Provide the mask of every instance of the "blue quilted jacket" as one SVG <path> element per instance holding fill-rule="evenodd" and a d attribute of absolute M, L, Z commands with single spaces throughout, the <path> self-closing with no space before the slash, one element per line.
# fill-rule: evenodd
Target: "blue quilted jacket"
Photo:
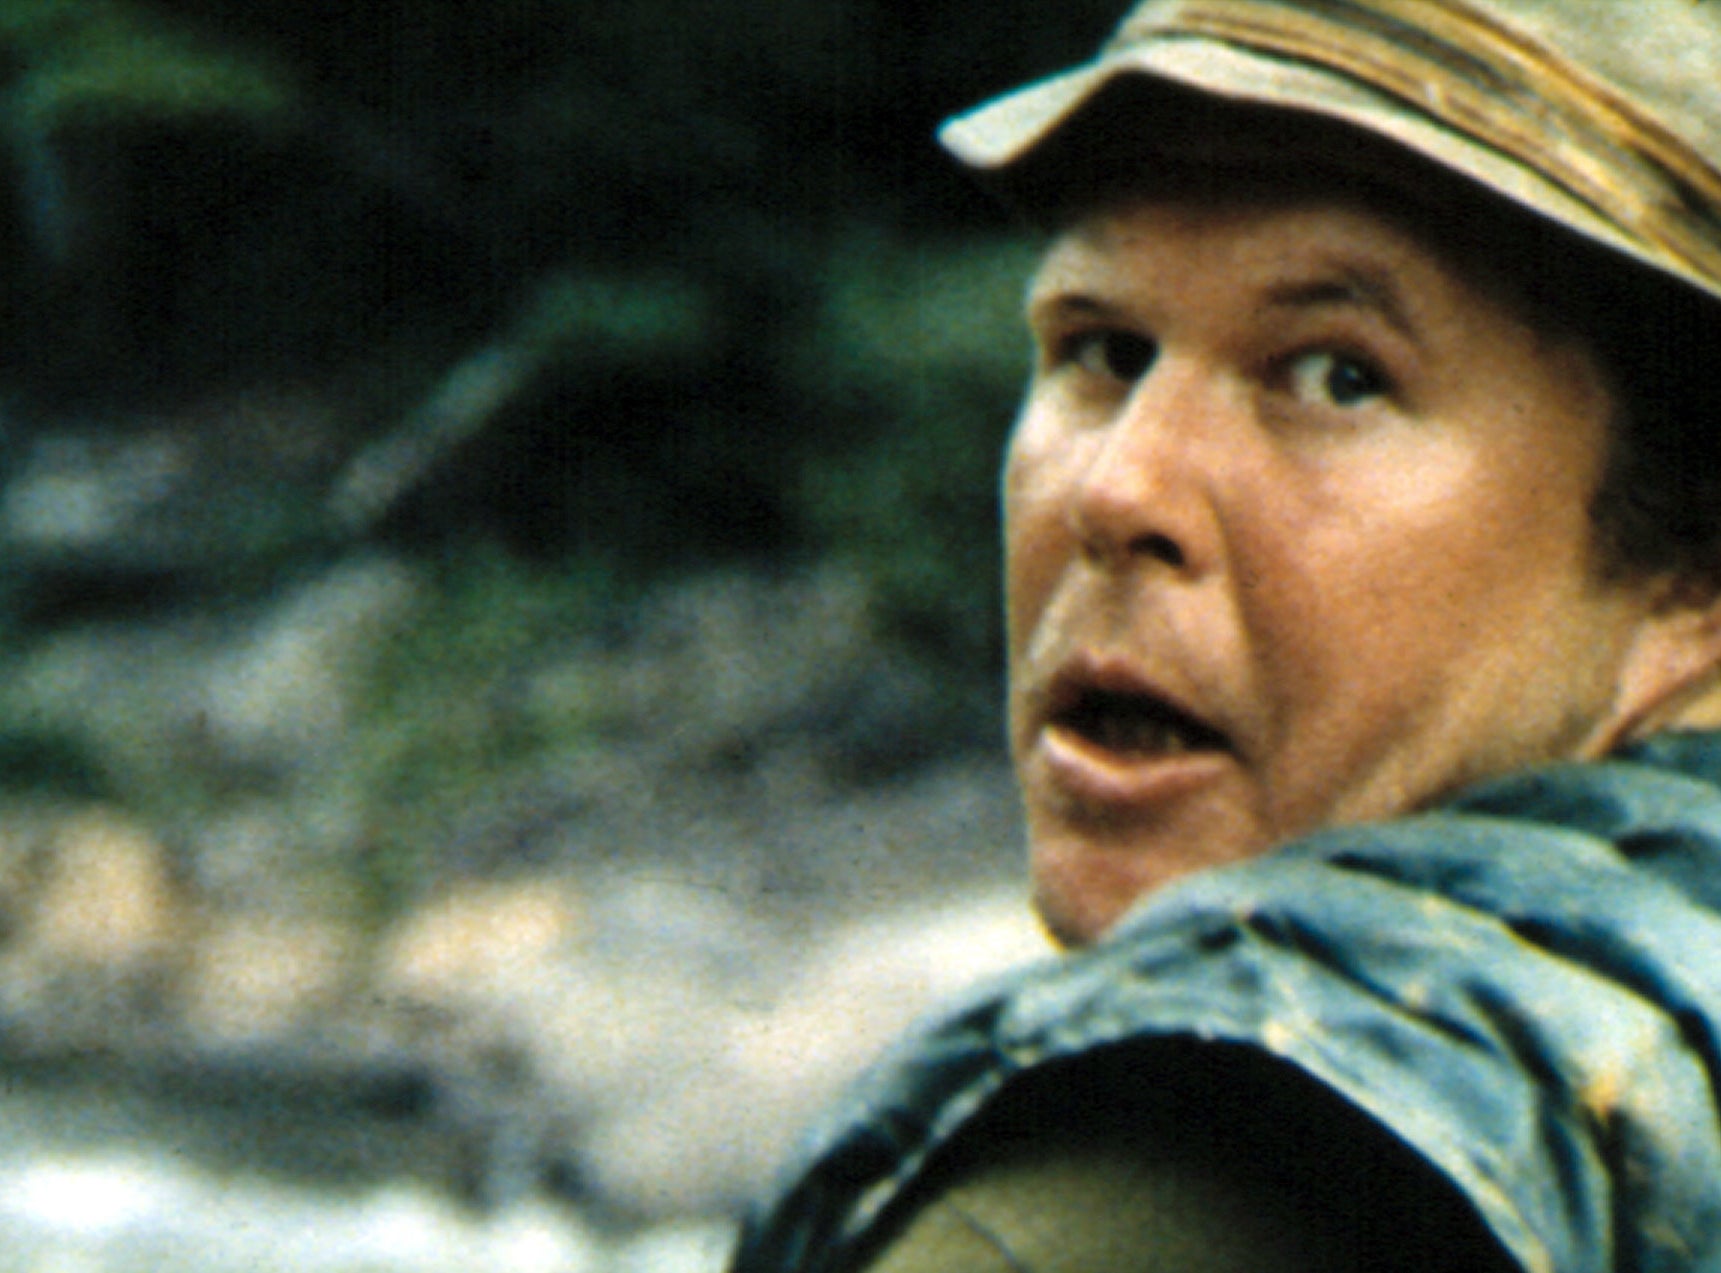
<path fill-rule="evenodd" d="M 840 1266 L 928 1161 L 999 1090 L 1026 1071 L 1122 1042 L 1172 1036 L 1257 1049 L 1325 1084 L 1392 1129 L 1467 1196 L 1506 1249 L 1532 1273 L 1721 1270 L 1721 734 L 1664 735 L 1604 763 L 1539 770 L 1477 788 L 1440 810 L 1386 824 L 1327 831 L 1254 862 L 1196 876 L 1153 896 L 1098 946 L 1029 968 L 985 987 L 902 1043 L 815 1135 L 777 1198 L 748 1224 L 736 1273 L 807 1273 Z"/>

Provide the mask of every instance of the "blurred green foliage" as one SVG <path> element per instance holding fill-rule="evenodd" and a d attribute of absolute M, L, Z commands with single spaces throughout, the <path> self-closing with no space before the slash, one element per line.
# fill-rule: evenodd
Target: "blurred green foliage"
<path fill-rule="evenodd" d="M 1026 342 L 1018 320 L 1024 280 L 1031 263 L 1031 246 L 1017 240 L 977 237 L 953 243 L 904 244 L 876 235 L 846 243 L 825 274 L 824 313 L 796 353 L 792 382 L 847 445 L 810 456 L 803 469 L 799 494 L 804 522 L 817 533 L 820 551 L 848 560 L 875 581 L 895 632 L 948 667 L 993 672 L 999 665 L 997 468 L 1012 402 L 1027 368 Z"/>
<path fill-rule="evenodd" d="M 259 592 L 334 555 L 377 546 L 442 566 L 447 593 L 379 663 L 353 781 L 387 814 L 365 853 L 378 897 L 414 872 L 428 827 L 526 753 L 557 754 L 583 726 L 496 717 L 489 682 L 562 624 L 588 623 L 594 602 L 718 563 L 842 562 L 870 580 L 884 631 L 930 671 L 971 740 L 993 744 L 998 652 L 996 463 L 1026 365 L 1018 302 L 1032 252 L 1003 212 L 948 164 L 931 139 L 939 118 L 1089 52 L 1120 13 L 1119 0 L 919 0 L 488 0 L 4 0 L 0 24 L 0 493 L 38 438 L 68 427 L 167 432 L 199 417 L 206 475 L 175 522 L 119 537 L 44 585 L 21 563 L 0 589 L 12 633 L 102 609 Z M 209 407 L 275 393 L 318 407 L 319 433 L 285 441 L 265 411 L 224 431 Z"/>
<path fill-rule="evenodd" d="M 118 126 L 140 119 L 171 119 L 186 116 L 243 120 L 256 127 L 270 127 L 291 105 L 293 92 L 263 56 L 237 49 L 183 22 L 130 5 L 99 0 L 10 0 L 0 11 L 0 39 L 11 56 L 13 70 L 8 87 L 4 117 L 8 130 L 56 133 L 71 127 Z"/>
<path fill-rule="evenodd" d="M 345 756 L 338 781 L 361 818 L 356 852 L 346 845 L 328 869 L 353 883 L 348 895 L 367 919 L 388 918 L 451 866 L 461 828 L 479 811 L 558 768 L 576 765 L 602 729 L 594 704 L 572 695 L 545 695 L 542 672 L 563 654 L 569 632 L 597 627 L 626 608 L 632 588 L 596 562 L 553 573 L 520 563 L 489 549 L 464 554 L 447 563 L 403 627 L 380 646 L 361 678 L 353 729 L 341 744 Z"/>

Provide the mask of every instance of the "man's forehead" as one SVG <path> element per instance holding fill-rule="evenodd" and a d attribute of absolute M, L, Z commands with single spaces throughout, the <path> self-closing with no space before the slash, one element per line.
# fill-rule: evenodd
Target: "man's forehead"
<path fill-rule="evenodd" d="M 1192 257 L 1214 253 L 1259 281 L 1270 300 L 1294 303 L 1343 299 L 1372 303 L 1412 282 L 1447 274 L 1446 256 L 1401 218 L 1346 189 L 1326 194 L 1301 186 L 1272 190 L 1253 183 L 1234 191 L 1208 185 L 1195 192 L 1175 188 L 1118 200 L 1075 219 L 1050 241 L 1034 285 L 1035 291 L 1054 289 L 1076 279 L 1128 271 L 1133 258 L 1150 257 L 1169 240 L 1177 244 L 1172 263 L 1194 265 Z"/>
<path fill-rule="evenodd" d="M 1361 169 L 1366 149 L 1357 151 L 1355 163 L 1331 158 L 1345 131 L 1319 123 L 1285 147 L 1263 154 L 1258 136 L 1198 156 L 1186 149 L 1174 157 L 1145 159 L 1106 186 L 1090 185 L 1087 199 L 1068 203 L 1048 234 L 1041 272 L 1030 286 L 1030 298 L 1038 294 L 1058 261 L 1084 261 L 1091 272 L 1118 268 L 1131 253 L 1130 238 L 1150 231 L 1130 209 L 1173 208 L 1188 225 L 1219 228 L 1231 223 L 1281 221 L 1284 225 L 1258 264 L 1270 286 L 1300 287 L 1348 281 L 1361 300 L 1375 300 L 1395 290 L 1399 300 L 1380 309 L 1397 317 L 1416 309 L 1417 299 L 1433 290 L 1512 311 L 1520 320 L 1554 335 L 1568 333 L 1564 317 L 1545 300 L 1561 279 L 1593 262 L 1595 255 L 1497 200 L 1483 198 L 1458 177 L 1425 170 L 1415 158 Z"/>

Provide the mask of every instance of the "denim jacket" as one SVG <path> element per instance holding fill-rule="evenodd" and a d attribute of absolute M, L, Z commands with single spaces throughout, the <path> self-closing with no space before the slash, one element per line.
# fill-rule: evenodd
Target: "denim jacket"
<path fill-rule="evenodd" d="M 1439 810 L 1386 823 L 1325 831 L 1252 862 L 1195 876 L 1153 895 L 1095 947 L 1029 967 L 986 985 L 899 1044 L 815 1133 L 775 1199 L 748 1222 L 735 1273 L 806 1273 L 842 1267 L 938 1151 L 1003 1088 L 1035 1068 L 1124 1042 L 1170 1037 L 1255 1049 L 1329 1087 L 1392 1130 L 1465 1195 L 1505 1249 L 1531 1273 L 1721 1269 L 1721 733 L 1661 736 L 1602 763 L 1534 770 L 1473 789 Z"/>

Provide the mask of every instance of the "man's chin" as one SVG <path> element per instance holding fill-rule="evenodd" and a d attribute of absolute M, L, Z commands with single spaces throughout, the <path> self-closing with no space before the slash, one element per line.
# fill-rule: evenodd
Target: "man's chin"
<path fill-rule="evenodd" d="M 1096 853 L 1090 850 L 1045 851 L 1037 848 L 1034 855 L 1034 906 L 1040 921 L 1054 942 L 1065 950 L 1083 947 L 1100 940 L 1135 903 L 1174 877 L 1149 868 L 1152 864 L 1137 854 Z"/>
<path fill-rule="evenodd" d="M 1139 827 L 1079 827 L 1062 820 L 1044 819 L 1037 828 L 1030 819 L 1031 865 L 1034 905 L 1040 920 L 1054 941 L 1064 948 L 1078 948 L 1099 941 L 1135 906 L 1183 878 L 1262 856 L 1278 842 L 1239 832 L 1236 826 L 1198 822 L 1156 828 L 1148 835 Z"/>

